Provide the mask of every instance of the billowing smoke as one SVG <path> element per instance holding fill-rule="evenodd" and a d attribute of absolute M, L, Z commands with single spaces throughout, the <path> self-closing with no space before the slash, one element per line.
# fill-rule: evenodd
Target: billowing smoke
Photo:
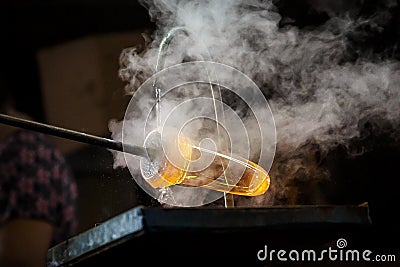
<path fill-rule="evenodd" d="M 382 25 L 389 16 L 376 13 L 369 17 L 357 17 L 349 13 L 336 15 L 340 6 L 317 5 L 316 11 L 331 10 L 328 20 L 316 26 L 300 28 L 289 23 L 282 27 L 282 17 L 277 6 L 270 1 L 207 1 L 151 0 L 143 1 L 157 27 L 152 36 L 147 36 L 148 44 L 144 52 L 129 48 L 122 53 L 120 76 L 127 84 L 126 91 L 131 94 L 148 78 L 156 72 L 158 50 L 161 40 L 170 29 L 180 26 L 185 27 L 190 34 L 177 34 L 171 42 L 166 58 L 165 66 L 193 60 L 208 60 L 232 66 L 249 76 L 261 89 L 269 102 L 275 119 L 277 134 L 277 148 L 275 160 L 271 170 L 271 188 L 265 196 L 242 200 L 244 204 L 259 205 L 297 203 L 297 197 L 302 189 L 294 186 L 301 183 L 311 187 L 323 179 L 329 179 L 329 171 L 318 164 L 329 152 L 339 146 L 345 148 L 349 156 L 364 152 L 367 146 L 354 150 L 349 146 L 354 139 L 362 139 L 365 124 L 372 121 L 375 131 L 393 131 L 400 120 L 400 63 L 389 57 L 363 54 L 351 40 L 365 40 L 366 30 L 373 32 L 382 31 Z M 121 124 L 112 120 L 109 127 L 114 139 L 120 140 Z M 309 202 L 316 203 L 325 202 L 323 194 L 317 192 Z M 121 154 L 115 154 L 115 166 L 125 166 Z M 393 1 L 386 1 L 383 6 L 390 8 L 397 4 Z"/>

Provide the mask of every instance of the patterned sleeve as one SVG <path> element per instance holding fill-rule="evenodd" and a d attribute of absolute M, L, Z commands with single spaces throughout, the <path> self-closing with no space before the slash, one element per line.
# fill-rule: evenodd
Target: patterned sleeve
<path fill-rule="evenodd" d="M 53 245 L 71 236 L 75 232 L 77 224 L 75 217 L 75 213 L 77 194 L 77 186 L 60 151 L 47 139 L 45 135 L 25 130 L 18 130 L 0 146 L 0 223 L 4 223 L 8 220 L 15 218 L 28 218 L 42 220 L 49 222 L 54 226 Z"/>

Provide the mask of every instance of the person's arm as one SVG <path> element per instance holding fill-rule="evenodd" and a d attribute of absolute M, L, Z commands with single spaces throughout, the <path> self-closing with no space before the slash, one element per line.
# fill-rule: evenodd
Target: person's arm
<path fill-rule="evenodd" d="M 22 219 L 14 219 L 0 226 L 0 267 L 42 267 L 46 266 L 46 256 L 51 240 L 53 227 L 47 222 L 38 220 Z"/>

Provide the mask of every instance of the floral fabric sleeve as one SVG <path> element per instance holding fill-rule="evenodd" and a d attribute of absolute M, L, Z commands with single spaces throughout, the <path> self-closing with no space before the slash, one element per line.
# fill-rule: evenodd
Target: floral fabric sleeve
<path fill-rule="evenodd" d="M 77 186 L 60 151 L 42 134 L 25 130 L 19 130 L 7 138 L 0 146 L 0 224 L 14 218 L 28 218 L 42 220 L 49 222 L 54 226 L 54 233 L 52 245 L 62 241 L 74 234 L 77 226 L 76 216 L 75 218 L 77 195 Z"/>

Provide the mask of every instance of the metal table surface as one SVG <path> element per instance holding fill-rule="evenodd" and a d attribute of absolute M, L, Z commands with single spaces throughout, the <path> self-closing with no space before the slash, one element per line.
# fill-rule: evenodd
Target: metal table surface
<path fill-rule="evenodd" d="M 131 260 L 139 257 L 147 258 L 149 253 L 154 255 L 150 260 L 155 264 L 158 260 L 161 264 L 167 259 L 168 265 L 187 258 L 207 261 L 221 257 L 228 260 L 233 258 L 236 263 L 247 257 L 256 260 L 257 249 L 262 249 L 265 244 L 277 247 L 320 246 L 344 236 L 353 235 L 355 241 L 358 236 L 364 235 L 364 230 L 371 225 L 368 206 L 323 206 L 307 205 L 305 206 L 259 207 L 213 208 L 202 207 L 196 208 L 155 208 L 139 206 L 114 217 L 53 247 L 48 250 L 48 266 L 100 266 L 105 262 L 127 262 L 127 266 L 133 266 Z"/>

